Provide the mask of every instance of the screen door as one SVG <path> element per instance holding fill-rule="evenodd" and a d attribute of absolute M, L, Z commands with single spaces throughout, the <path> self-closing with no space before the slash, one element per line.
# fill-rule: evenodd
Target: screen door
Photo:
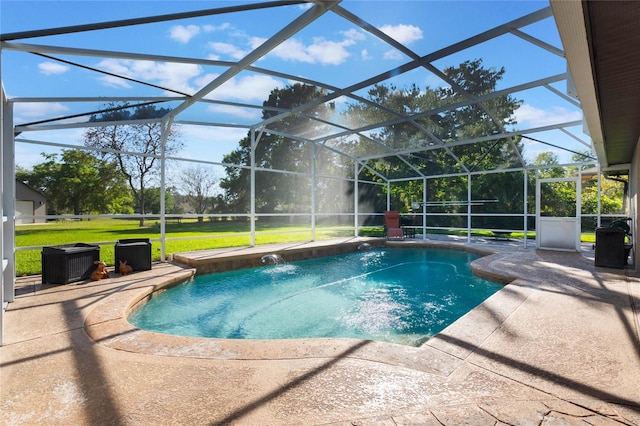
<path fill-rule="evenodd" d="M 579 251 L 580 247 L 580 201 L 580 180 L 576 178 L 551 178 L 537 180 L 536 201 L 536 240 L 537 248 L 542 249 L 574 251 Z"/>

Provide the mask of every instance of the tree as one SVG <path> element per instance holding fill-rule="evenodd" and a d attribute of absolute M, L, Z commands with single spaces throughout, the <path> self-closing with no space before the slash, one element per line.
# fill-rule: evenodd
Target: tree
<path fill-rule="evenodd" d="M 553 182 L 545 182 L 540 193 L 540 214 L 544 216 L 563 217 L 572 217 L 576 215 L 576 202 L 577 196 L 575 183 L 568 181 L 563 181 Z M 550 179 L 561 178 L 568 176 L 567 170 L 559 165 L 559 158 L 555 153 L 547 151 L 539 154 L 534 161 L 534 166 L 552 166 L 543 168 L 539 171 L 538 178 Z"/>
<path fill-rule="evenodd" d="M 560 178 L 566 176 L 566 171 L 564 167 L 560 166 L 559 158 L 556 154 L 550 151 L 546 151 L 538 154 L 533 163 L 533 166 L 541 167 L 538 174 L 539 178 Z"/>
<path fill-rule="evenodd" d="M 161 207 L 160 203 L 161 197 L 160 198 L 161 188 L 159 187 L 153 187 L 149 188 L 145 188 L 144 191 L 145 205 L 147 209 L 147 212 L 157 214 L 161 211 Z M 172 188 L 167 187 L 165 190 L 165 213 L 173 213 L 175 209 L 175 201 L 174 196 L 172 192 Z"/>
<path fill-rule="evenodd" d="M 521 140 L 499 139 L 482 144 L 468 144 L 449 149 L 434 149 L 432 145 L 499 133 L 504 125 L 514 124 L 513 114 L 521 102 L 507 95 L 485 101 L 483 106 L 472 104 L 462 107 L 446 109 L 446 106 L 465 99 L 459 88 L 475 97 L 495 91 L 497 83 L 503 76 L 505 69 L 482 68 L 482 60 L 466 62 L 457 67 L 449 67 L 443 71 L 455 84 L 456 88 L 421 89 L 414 84 L 405 89 L 399 89 L 392 85 L 377 84 L 368 91 L 367 102 L 351 103 L 341 119 L 352 128 L 386 122 L 391 124 L 366 132 L 368 137 L 360 136 L 356 143 L 351 137 L 340 141 L 332 141 L 332 145 L 356 156 L 380 152 L 381 145 L 400 150 L 414 150 L 410 155 L 412 166 L 400 156 L 392 156 L 366 161 L 371 170 L 363 168 L 359 180 L 382 182 L 381 176 L 400 178 L 416 175 L 416 168 L 426 175 L 464 173 L 461 163 L 471 170 L 488 170 L 514 164 L 522 150 Z M 309 172 L 311 159 L 310 144 L 293 137 L 287 138 L 269 130 L 312 138 L 325 133 L 323 122 L 330 122 L 336 112 L 331 103 L 323 103 L 308 110 L 285 115 L 283 119 L 270 124 L 261 137 L 255 151 L 256 167 Z M 256 211 L 292 211 L 310 206 L 310 187 L 303 178 L 293 184 L 291 176 L 281 173 L 259 172 L 256 179 Z M 285 110 L 297 107 L 324 95 L 324 91 L 307 85 L 298 84 L 282 89 L 275 89 L 264 104 L 263 118 L 268 119 Z M 250 172 L 248 168 L 227 167 L 227 177 L 221 181 L 227 202 L 235 206 L 237 211 L 247 211 L 249 203 L 249 184 Z M 422 184 L 392 186 L 391 199 L 407 210 L 412 200 L 422 199 Z M 386 205 L 386 185 L 366 185 L 359 191 L 360 201 L 381 208 Z M 466 184 L 451 190 L 446 180 L 438 180 L 431 189 L 439 198 L 432 200 L 467 200 Z M 240 148 L 227 155 L 223 161 L 231 164 L 250 165 L 251 143 L 249 135 L 240 142 Z M 507 176 L 497 175 L 482 183 L 484 188 L 494 187 L 508 194 L 514 181 Z M 442 107 L 441 113 L 396 123 L 399 116 L 392 111 L 408 116 Z M 350 164 L 349 170 L 342 173 L 344 177 L 352 177 L 353 163 L 343 158 L 344 165 Z M 331 172 L 341 172 L 341 165 L 337 163 Z M 352 184 L 349 190 L 352 194 L 354 189 Z"/>
<path fill-rule="evenodd" d="M 599 198 L 596 178 L 583 181 L 581 198 L 582 202 L 582 214 L 597 214 L 598 201 L 600 201 L 601 214 L 610 214 L 627 215 L 624 200 L 625 186 L 628 184 L 626 180 L 611 179 L 601 175 L 601 190 Z"/>
<path fill-rule="evenodd" d="M 360 138 L 358 152 L 362 153 L 381 144 L 392 148 L 415 150 L 409 156 L 414 167 L 427 176 L 464 173 L 463 165 L 469 170 L 491 170 L 506 166 L 515 165 L 523 146 L 519 138 L 514 138 L 513 142 L 504 138 L 482 143 L 462 145 L 447 149 L 437 148 L 442 142 L 446 146 L 451 142 L 499 133 L 502 126 L 514 124 L 513 113 L 522 103 L 509 95 L 504 95 L 484 101 L 482 105 L 472 104 L 447 110 L 446 106 L 466 99 L 458 87 L 474 97 L 493 92 L 505 73 L 505 69 L 484 68 L 481 60 L 465 62 L 456 67 L 445 68 L 443 72 L 457 87 L 440 88 L 435 90 L 428 87 L 422 90 L 414 84 L 404 89 L 380 84 L 369 90 L 367 97 L 370 101 L 382 105 L 384 109 L 377 108 L 365 103 L 352 104 L 349 108 L 349 121 L 364 125 L 398 118 L 387 111 L 396 111 L 406 116 L 441 108 L 440 113 L 415 119 L 415 124 L 404 121 L 388 125 L 370 136 L 374 141 Z M 463 201 L 467 199 L 466 179 L 458 185 L 452 186 L 451 179 L 430 179 L 427 193 L 430 201 Z M 477 192 L 481 193 L 491 187 L 495 197 L 503 198 L 511 193 L 515 181 L 505 174 L 485 175 L 475 185 Z M 415 171 L 400 157 L 387 157 L 368 164 L 385 176 L 396 177 L 415 176 Z M 406 186 L 397 185 L 391 189 L 391 199 L 398 210 L 408 210 L 411 200 L 422 199 L 422 185 Z M 364 170 L 360 178 L 365 180 L 382 181 L 374 172 Z M 381 190 L 377 196 L 385 205 L 386 194 Z M 467 207 L 451 206 L 450 209 L 457 210 Z"/>
<path fill-rule="evenodd" d="M 600 174 L 600 194 L 598 190 L 597 180 L 595 174 L 588 180 L 583 174 L 581 199 L 582 203 L 582 214 L 596 214 L 598 209 L 598 200 L 600 203 L 600 208 L 601 214 L 613 214 L 628 215 L 626 201 L 629 182 L 628 177 L 624 178 L 606 175 L 603 173 Z M 595 168 L 595 156 L 591 151 L 587 150 L 573 153 L 571 160 L 576 163 L 583 162 L 590 162 L 579 167 L 584 171 Z"/>
<path fill-rule="evenodd" d="M 117 169 L 115 165 L 99 159 L 90 153 L 79 150 L 63 150 L 60 161 L 57 154 L 42 154 L 46 161 L 34 166 L 32 172 L 19 168 L 16 174 L 17 178 L 30 186 L 43 192 L 47 198 L 49 214 L 66 214 L 70 213 L 75 215 L 95 213 L 131 213 L 131 194 L 123 176 Z"/>
<path fill-rule="evenodd" d="M 186 200 L 194 212 L 199 215 L 205 214 L 207 210 L 213 207 L 213 195 L 217 184 L 217 180 L 211 171 L 202 166 L 195 166 L 182 171 L 180 188 L 186 196 Z M 203 216 L 198 216 L 198 222 L 203 222 Z"/>
<path fill-rule="evenodd" d="M 306 180 L 298 178 L 293 174 L 261 172 L 256 180 L 255 196 L 256 211 L 263 212 L 307 210 L 310 205 L 310 187 Z M 311 169 L 311 144 L 300 139 L 287 137 L 267 131 L 263 134 L 255 149 L 256 167 L 309 173 Z M 292 133 L 303 138 L 312 138 L 322 132 L 323 128 L 322 122 L 317 120 L 326 119 L 333 112 L 331 105 L 321 104 L 307 110 L 287 115 L 268 126 L 272 130 L 287 133 Z M 264 104 L 262 119 L 269 119 L 287 110 L 303 105 L 326 94 L 324 90 L 309 85 L 295 84 L 282 89 L 274 89 Z M 249 207 L 250 172 L 248 168 L 233 167 L 229 166 L 226 170 L 226 176 L 220 182 L 220 187 L 225 190 L 224 198 L 229 208 L 236 212 L 247 211 Z M 225 163 L 249 166 L 251 161 L 251 133 L 239 142 L 240 147 L 224 157 Z"/>
<path fill-rule="evenodd" d="M 142 121 L 130 124 L 109 124 L 88 129 L 84 136 L 84 142 L 86 146 L 102 149 L 102 157 L 114 162 L 118 168 L 125 176 L 135 200 L 138 212 L 144 214 L 147 207 L 145 201 L 145 189 L 159 173 L 155 173 L 159 165 L 159 157 L 162 152 L 162 123 L 158 120 Z M 120 105 L 110 104 L 101 113 L 90 116 L 90 122 L 108 122 L 157 119 L 167 115 L 171 110 L 150 105 L 142 106 L 131 106 L 125 103 Z M 167 132 L 164 154 L 169 155 L 179 151 L 182 147 L 176 127 L 172 125 Z M 140 216 L 140 226 L 144 226 L 144 216 Z"/>

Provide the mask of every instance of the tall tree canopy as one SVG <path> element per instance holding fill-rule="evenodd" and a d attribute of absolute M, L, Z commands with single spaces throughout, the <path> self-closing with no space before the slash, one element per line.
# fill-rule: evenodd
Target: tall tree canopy
<path fill-rule="evenodd" d="M 444 73 L 453 84 L 435 90 L 427 87 L 422 91 L 416 84 L 402 90 L 394 86 L 377 85 L 368 91 L 368 99 L 382 105 L 385 109 L 376 108 L 370 104 L 361 103 L 350 105 L 351 120 L 364 124 L 397 118 L 396 114 L 413 115 L 438 109 L 438 114 L 428 114 L 411 122 L 391 123 L 372 135 L 373 141 L 363 138 L 359 141 L 361 150 L 369 149 L 379 142 L 392 148 L 411 151 L 404 155 L 412 165 L 399 156 L 383 158 L 368 164 L 374 169 L 392 178 L 414 175 L 413 166 L 427 176 L 471 171 L 500 169 L 509 166 L 518 165 L 523 146 L 518 137 L 513 140 L 499 139 L 488 142 L 454 146 L 448 146 L 450 142 L 495 134 L 505 125 L 515 124 L 513 114 L 522 103 L 509 95 L 494 98 L 481 103 L 446 109 L 448 105 L 493 92 L 505 73 L 505 69 L 483 68 L 482 60 L 466 61 L 456 67 L 445 68 Z M 502 198 L 516 190 L 522 194 L 523 183 L 499 174 L 493 175 L 487 174 L 475 186 L 477 194 L 491 192 L 490 196 Z M 453 187 L 450 180 L 444 179 L 429 180 L 428 196 L 430 201 L 463 201 L 467 199 L 466 183 Z M 400 191 L 391 193 L 392 203 L 397 208 L 408 210 L 411 200 L 422 200 L 422 185 L 399 185 Z M 366 180 L 381 181 L 372 171 L 363 170 L 361 177 Z M 386 205 L 386 194 L 380 191 L 376 205 Z"/>
<path fill-rule="evenodd" d="M 145 204 L 147 212 L 157 214 L 161 212 L 161 187 L 148 187 L 144 189 L 145 193 Z M 175 189 L 172 187 L 167 187 L 165 190 L 165 213 L 170 214 L 176 213 Z"/>
<path fill-rule="evenodd" d="M 153 183 L 155 178 L 160 174 L 156 172 L 160 164 L 158 158 L 162 151 L 162 125 L 158 120 L 148 121 L 143 120 L 162 118 L 171 110 L 148 105 L 132 107 L 127 104 L 109 104 L 103 111 L 90 117 L 90 122 L 110 122 L 134 120 L 142 120 L 131 124 L 114 124 L 93 127 L 87 130 L 84 136 L 85 146 L 104 149 L 101 155 L 105 159 L 113 161 L 126 178 L 134 198 L 138 212 L 145 213 L 146 207 L 145 203 L 146 187 Z M 170 155 L 180 150 L 182 146 L 176 127 L 172 127 L 168 129 L 164 154 Z M 140 226 L 144 226 L 144 216 L 140 217 Z"/>
<path fill-rule="evenodd" d="M 289 114 L 271 124 L 266 132 L 262 134 L 255 148 L 256 167 L 260 168 L 309 173 L 311 169 L 311 144 L 300 139 L 283 136 L 277 132 L 294 133 L 302 138 L 312 137 L 322 131 L 319 119 L 325 118 L 333 112 L 330 107 L 322 104 L 307 110 Z M 310 188 L 308 180 L 298 178 L 295 173 L 287 174 L 264 171 L 260 171 L 256 183 L 255 199 L 257 212 L 285 211 L 289 212 L 308 211 L 310 204 Z M 297 107 L 325 95 L 325 91 L 313 86 L 301 84 L 295 84 L 281 89 L 274 89 L 267 100 L 263 104 L 262 118 L 266 120 L 280 114 L 285 110 Z M 250 170 L 246 168 L 226 167 L 226 177 L 220 180 L 220 187 L 225 190 L 225 202 L 236 211 L 249 211 Z M 239 142 L 239 148 L 224 157 L 223 162 L 248 166 L 251 162 L 251 133 Z"/>
<path fill-rule="evenodd" d="M 45 159 L 43 163 L 35 165 L 31 171 L 19 169 L 16 174 L 17 179 L 44 193 L 47 198 L 47 203 L 50 214 L 59 214 L 126 213 L 132 213 L 132 202 L 131 193 L 122 174 L 118 170 L 114 164 L 101 160 L 90 153 L 79 150 L 63 150 L 62 155 L 58 159 L 58 154 L 42 154 Z"/>
<path fill-rule="evenodd" d="M 449 104 L 493 92 L 505 73 L 505 69 L 483 68 L 481 60 L 466 62 L 457 67 L 447 67 L 444 71 L 451 84 L 448 88 L 422 89 L 414 84 L 402 90 L 392 85 L 377 84 L 367 94 L 368 102 L 353 103 L 342 113 L 342 121 L 353 128 L 379 123 L 388 123 L 363 135 L 355 144 L 352 138 L 331 142 L 356 156 L 381 151 L 381 145 L 407 153 L 369 161 L 360 178 L 373 181 L 382 181 L 378 174 L 392 178 L 415 176 L 416 169 L 428 176 L 477 170 L 492 170 L 514 165 L 520 158 L 522 145 L 519 139 L 511 140 L 500 139 L 481 144 L 473 144 L 448 147 L 449 142 L 499 133 L 504 125 L 514 124 L 514 112 L 520 105 L 519 101 L 507 95 L 488 100 L 481 105 L 475 104 L 454 108 L 445 108 Z M 282 118 L 268 125 L 255 147 L 256 167 L 308 173 L 311 168 L 311 144 L 302 140 L 306 137 L 313 138 L 323 134 L 325 123 L 337 115 L 333 104 L 322 103 L 304 112 L 297 107 L 324 96 L 325 91 L 312 86 L 296 84 L 282 89 L 273 90 L 264 105 L 262 118 L 266 120 L 280 114 Z M 292 174 L 258 171 L 256 177 L 256 208 L 258 212 L 291 212 L 308 211 L 310 204 L 310 180 Z M 249 210 L 250 170 L 246 167 L 230 167 L 221 182 L 227 205 L 238 211 Z M 482 178 L 475 186 L 479 192 L 491 190 L 496 198 L 515 191 L 522 193 L 524 184 L 503 175 Z M 466 200 L 467 196 L 466 184 L 452 191 L 447 180 L 430 182 L 431 200 Z M 422 200 L 422 183 L 400 186 L 391 193 L 393 204 L 409 207 L 411 200 Z M 361 202 L 371 203 L 376 212 L 384 209 L 387 204 L 383 186 L 367 185 L 359 190 Z M 226 163 L 249 166 L 251 158 L 250 134 L 240 142 L 240 147 L 223 158 Z M 351 166 L 342 177 L 353 177 L 353 163 L 343 157 L 327 156 L 334 175 L 341 161 Z M 409 122 L 396 120 L 401 116 L 429 112 L 437 109 L 441 112 L 426 114 Z M 353 193 L 353 184 L 346 190 L 345 197 Z M 295 113 L 282 113 L 293 108 Z M 316 190 L 322 190 L 324 185 L 317 185 Z M 287 138 L 281 134 L 295 135 Z M 318 194 L 318 201 L 325 198 Z"/>

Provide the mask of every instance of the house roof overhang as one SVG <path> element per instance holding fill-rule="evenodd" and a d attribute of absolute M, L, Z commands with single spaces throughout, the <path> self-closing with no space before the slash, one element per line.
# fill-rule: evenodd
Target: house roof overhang
<path fill-rule="evenodd" d="M 591 137 L 601 166 L 606 170 L 624 169 L 629 167 L 640 137 L 640 53 L 640 1 L 621 1 L 611 2 L 550 0 L 551 5 L 563 44 L 568 65 L 583 112 L 586 126 Z"/>

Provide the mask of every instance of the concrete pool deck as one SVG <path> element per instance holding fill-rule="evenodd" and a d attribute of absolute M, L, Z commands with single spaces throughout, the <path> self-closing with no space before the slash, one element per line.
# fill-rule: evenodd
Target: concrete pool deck
<path fill-rule="evenodd" d="M 534 250 L 513 242 L 478 239 L 470 243 L 430 240 L 431 244 L 453 246 L 463 245 L 477 251 L 495 253 L 474 262 L 474 271 L 489 276 L 517 278 L 492 297 L 419 348 L 376 342 L 342 339 L 308 339 L 296 341 L 240 341 L 166 336 L 137 330 L 123 320 L 130 308 L 153 288 L 188 278 L 195 270 L 171 263 L 155 263 L 151 271 L 58 286 L 41 286 L 39 277 L 20 278 L 15 302 L 9 304 L 5 317 L 5 345 L 0 348 L 0 423 L 4 425 L 63 424 L 167 425 L 236 424 L 264 425 L 553 424 L 619 424 L 640 425 L 640 280 L 631 271 L 594 267 L 593 252 L 587 247 L 580 253 Z M 301 248 L 300 244 L 195 252 L 189 256 L 250 256 Z M 312 250 L 327 243 L 307 243 Z M 409 240 L 398 244 L 415 245 L 421 242 Z"/>

